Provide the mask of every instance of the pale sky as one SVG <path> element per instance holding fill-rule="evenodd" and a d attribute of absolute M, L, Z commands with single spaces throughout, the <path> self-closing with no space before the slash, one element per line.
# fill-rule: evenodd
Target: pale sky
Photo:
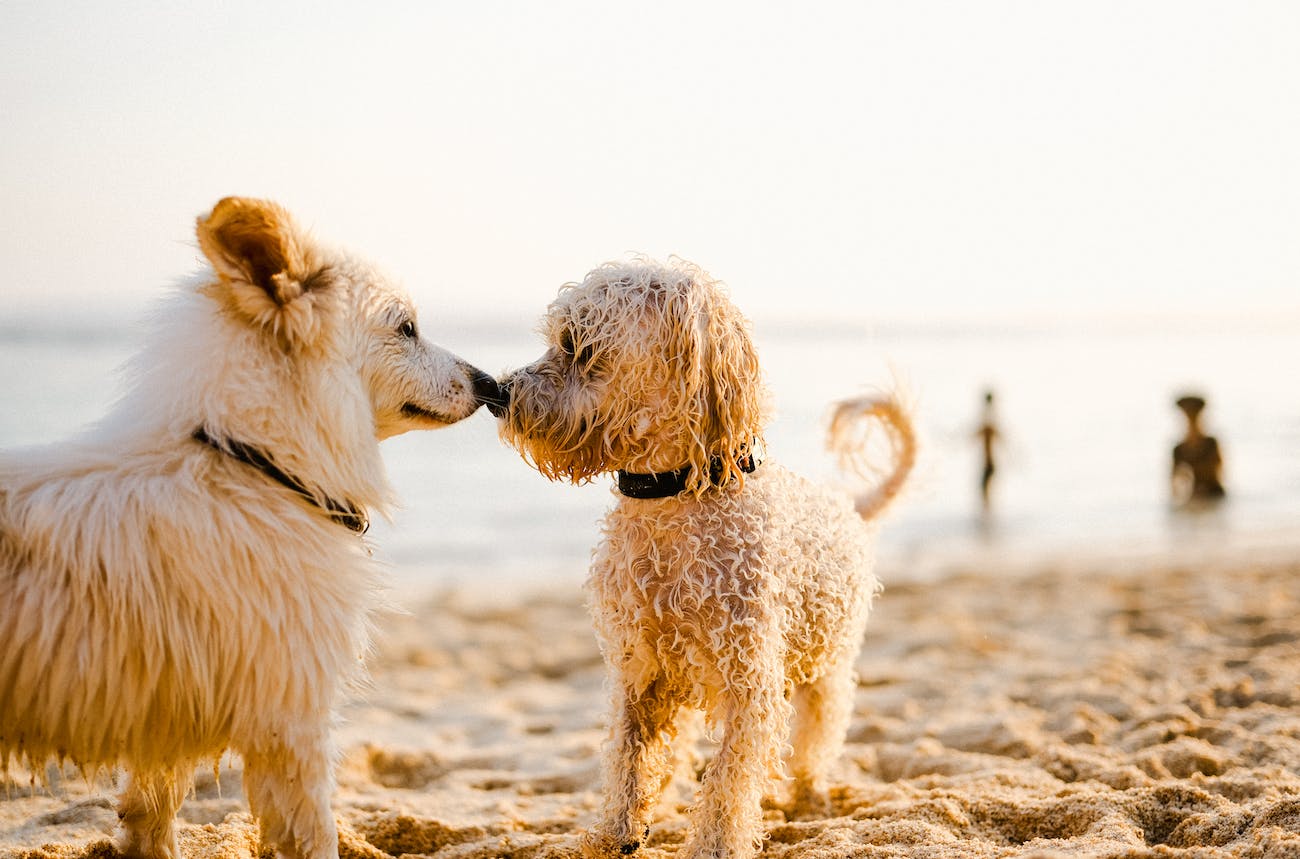
<path fill-rule="evenodd" d="M 1274 2 L 969 2 L 739 3 L 491 2 L 119 3 L 4 0 L 0 16 L 0 317 L 141 309 L 196 266 L 192 219 L 228 193 L 276 198 L 323 237 L 377 260 L 409 286 L 426 320 L 493 315 L 534 319 L 563 282 L 630 251 L 687 256 L 726 281 L 754 317 L 872 319 L 1090 313 L 1142 314 L 1170 305 L 1201 314 L 1225 308 L 1268 316 L 1300 309 L 1300 2 Z"/>

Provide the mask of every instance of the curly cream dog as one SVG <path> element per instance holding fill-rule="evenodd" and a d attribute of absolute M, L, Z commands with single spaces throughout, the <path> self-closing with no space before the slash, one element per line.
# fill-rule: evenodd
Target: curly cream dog
<path fill-rule="evenodd" d="M 873 574 L 873 518 L 899 490 L 912 466 L 916 447 L 909 418 L 895 401 L 862 399 L 838 404 L 831 425 L 831 442 L 843 463 L 862 471 L 864 434 L 874 418 L 883 421 L 897 456 L 889 475 L 875 491 L 853 500 L 800 478 L 769 460 L 759 464 L 767 396 L 747 322 L 716 282 L 690 264 L 641 261 L 598 267 L 583 283 L 564 286 L 542 323 L 549 348 L 540 360 L 500 381 L 509 405 L 488 404 L 502 419 L 502 436 L 547 477 L 579 481 L 618 471 L 618 499 L 606 518 L 589 579 L 593 616 L 612 678 L 613 722 L 605 759 L 605 804 L 601 822 L 583 841 L 588 855 L 627 855 L 646 839 L 650 814 L 671 775 L 675 716 L 684 705 L 704 709 L 721 745 L 705 771 L 684 855 L 690 857 L 750 856 L 762 842 L 760 801 L 788 739 L 796 808 L 824 808 L 826 771 L 840 752 L 852 705 L 854 662 L 877 584 Z"/>
<path fill-rule="evenodd" d="M 293 857 L 337 857 L 338 844 L 331 804 L 335 755 L 329 732 L 340 693 L 359 676 L 379 580 L 362 539 L 368 511 L 385 512 L 391 496 L 376 441 L 407 430 L 436 427 L 466 418 L 497 388 L 488 376 L 419 337 L 410 300 L 366 263 L 318 245 L 278 205 L 228 197 L 197 223 L 198 242 L 213 269 L 182 289 L 161 318 L 159 337 L 134 361 L 134 385 L 112 415 L 73 444 L 0 456 L 0 762 L 16 758 L 38 771 L 49 758 L 72 761 L 93 772 L 120 765 L 130 773 L 120 805 L 123 850 L 131 856 L 178 857 L 172 821 L 200 761 L 234 748 L 244 759 L 243 785 L 266 845 Z"/>

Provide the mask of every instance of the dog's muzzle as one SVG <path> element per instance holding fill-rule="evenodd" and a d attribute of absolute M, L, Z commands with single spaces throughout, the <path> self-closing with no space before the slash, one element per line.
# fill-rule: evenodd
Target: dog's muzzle
<path fill-rule="evenodd" d="M 494 416 L 499 418 L 505 416 L 509 403 L 509 390 L 508 385 L 500 385 L 490 376 L 477 370 L 473 377 L 473 388 L 474 394 L 479 403 L 485 405 Z"/>

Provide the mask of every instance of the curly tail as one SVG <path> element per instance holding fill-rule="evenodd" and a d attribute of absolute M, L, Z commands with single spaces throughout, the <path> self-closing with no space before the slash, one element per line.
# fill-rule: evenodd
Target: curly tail
<path fill-rule="evenodd" d="M 917 443 L 908 409 L 894 396 L 882 397 L 863 396 L 838 402 L 833 406 L 827 436 L 827 448 L 835 456 L 840 468 L 870 481 L 878 478 L 882 469 L 868 461 L 867 442 L 873 419 L 878 420 L 888 432 L 893 461 L 892 469 L 875 490 L 855 496 L 855 509 L 865 519 L 870 519 L 880 514 L 899 493 L 915 464 Z"/>

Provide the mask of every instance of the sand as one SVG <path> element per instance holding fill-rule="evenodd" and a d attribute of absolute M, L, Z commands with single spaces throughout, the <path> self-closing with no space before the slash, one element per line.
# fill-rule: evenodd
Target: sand
<path fill-rule="evenodd" d="M 777 801 L 768 807 L 765 858 L 802 859 L 817 857 L 1300 857 L 1300 561 L 1045 567 L 1020 575 L 957 573 L 927 584 L 891 585 L 876 607 L 859 664 L 860 681 L 847 750 L 834 780 L 833 811 L 826 819 L 787 820 Z M 389 619 L 373 667 L 373 689 L 346 709 L 340 736 L 345 752 L 336 802 L 343 856 L 564 857 L 576 855 L 578 833 L 592 822 L 599 800 L 598 750 L 604 736 L 603 669 L 577 589 L 527 598 L 443 593 L 404 617 Z M 113 788 L 67 773 L 46 790 L 13 778 L 0 802 L 0 855 L 7 857 L 112 856 Z M 245 857 L 257 851 L 255 831 L 241 794 L 239 760 L 227 757 L 218 776 L 204 770 L 180 814 L 179 841 L 186 857 Z M 687 772 L 672 785 L 642 857 L 671 857 L 681 846 L 693 784 Z"/>

